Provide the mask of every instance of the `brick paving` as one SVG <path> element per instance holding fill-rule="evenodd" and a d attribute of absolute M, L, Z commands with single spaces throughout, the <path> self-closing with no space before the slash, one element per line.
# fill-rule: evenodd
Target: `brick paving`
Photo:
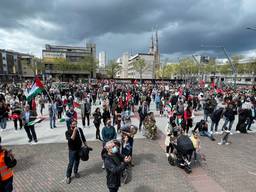
<path fill-rule="evenodd" d="M 202 138 L 203 146 L 202 151 L 206 154 L 207 164 L 203 164 L 203 167 L 212 178 L 228 192 L 255 192 L 256 190 L 256 141 L 256 134 L 238 134 L 230 136 L 231 145 L 220 146 L 216 143 L 220 141 L 220 136 L 217 137 L 217 142 L 213 142 L 206 138 Z"/>
<path fill-rule="evenodd" d="M 70 185 L 65 184 L 64 180 L 67 163 L 67 148 L 66 144 L 48 144 L 28 145 L 10 146 L 15 153 L 18 163 L 15 169 L 15 184 L 16 192 L 62 192 L 67 191 L 76 192 L 80 191 L 97 192 L 102 192 L 107 191 L 105 173 L 101 168 L 102 162 L 100 156 L 100 152 L 101 144 L 98 142 L 89 142 L 89 145 L 93 147 L 94 149 L 88 162 L 81 162 L 80 169 L 81 178 L 77 179 L 73 179 Z M 194 190 L 185 179 L 185 175 L 182 170 L 168 165 L 165 155 L 156 141 L 150 141 L 143 139 L 137 139 L 135 142 L 135 153 L 134 151 L 135 166 L 132 170 L 131 178 L 129 183 L 121 187 L 120 192 L 128 192 L 133 191 L 137 192 L 141 191 L 150 192 L 161 191 L 193 192 Z"/>

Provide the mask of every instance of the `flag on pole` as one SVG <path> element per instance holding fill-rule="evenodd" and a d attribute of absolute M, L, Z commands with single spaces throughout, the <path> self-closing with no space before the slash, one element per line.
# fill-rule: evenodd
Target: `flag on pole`
<path fill-rule="evenodd" d="M 46 118 L 41 117 L 34 120 L 35 121 L 30 121 L 28 124 L 28 126 L 31 126 L 41 122 Z"/>
<path fill-rule="evenodd" d="M 34 97 L 41 93 L 42 93 L 43 89 L 44 91 L 44 86 L 43 84 L 38 77 L 36 77 L 34 83 L 33 83 L 31 88 L 26 98 L 29 102 L 33 97 Z"/>

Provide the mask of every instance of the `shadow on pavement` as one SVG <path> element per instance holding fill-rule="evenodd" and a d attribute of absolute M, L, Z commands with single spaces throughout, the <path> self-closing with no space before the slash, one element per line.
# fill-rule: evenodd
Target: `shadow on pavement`
<path fill-rule="evenodd" d="M 141 186 L 140 186 L 134 189 L 134 192 L 154 192 L 150 187 L 143 185 Z"/>
<path fill-rule="evenodd" d="M 155 160 L 156 155 L 152 153 L 142 153 L 140 154 L 135 154 L 134 153 L 133 158 L 135 161 L 135 165 L 139 165 L 144 161 L 148 161 L 152 163 L 156 163 L 156 158 Z"/>
<path fill-rule="evenodd" d="M 16 172 L 20 172 L 25 171 L 30 168 L 30 167 L 34 165 L 33 161 L 34 157 L 34 155 L 30 155 L 28 156 L 27 156 L 17 159 L 17 164 L 14 168 L 15 173 Z"/>
<path fill-rule="evenodd" d="M 98 162 L 94 164 L 93 165 L 93 166 L 87 168 L 80 171 L 80 174 L 81 178 L 88 176 L 86 175 L 97 174 L 101 174 L 105 171 L 101 168 L 102 166 L 102 162 Z"/>

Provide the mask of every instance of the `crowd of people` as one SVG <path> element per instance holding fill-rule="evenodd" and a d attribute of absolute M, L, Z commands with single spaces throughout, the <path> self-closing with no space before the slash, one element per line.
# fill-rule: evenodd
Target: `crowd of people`
<path fill-rule="evenodd" d="M 230 133 L 232 135 L 235 116 L 238 116 L 238 121 L 235 130 L 242 133 L 246 133 L 251 130 L 251 126 L 255 119 L 256 115 L 256 87 L 239 88 L 235 89 L 231 87 L 203 86 L 196 84 L 189 84 L 183 85 L 176 82 L 155 84 L 134 82 L 117 84 L 115 81 L 99 80 L 98 82 L 88 83 L 83 83 L 71 82 L 67 83 L 59 82 L 58 83 L 46 82 L 43 92 L 35 98 L 27 101 L 25 94 L 29 92 L 31 85 L 29 81 L 20 86 L 13 84 L 5 84 L 1 86 L 2 92 L 0 95 L 0 130 L 4 131 L 8 120 L 13 121 L 14 127 L 14 131 L 24 128 L 27 134 L 29 144 L 33 141 L 37 144 L 38 140 L 34 125 L 30 123 L 38 117 L 37 110 L 42 117 L 45 113 L 45 108 L 48 107 L 49 123 L 49 127 L 52 129 L 56 128 L 56 120 L 65 121 L 67 129 L 66 134 L 69 150 L 69 162 L 66 174 L 66 183 L 71 183 L 72 169 L 76 178 L 78 178 L 79 154 L 80 149 L 83 145 L 87 145 L 83 129 L 77 127 L 78 117 L 80 114 L 83 128 L 91 126 L 90 118 L 93 118 L 93 122 L 95 129 L 95 138 L 102 142 L 102 157 L 103 163 L 102 168 L 106 169 L 107 175 L 107 185 L 110 191 L 117 191 L 121 184 L 121 178 L 126 177 L 124 173 L 128 166 L 134 166 L 134 162 L 132 156 L 134 137 L 137 131 L 142 132 L 151 139 L 157 138 L 157 129 L 155 115 L 159 113 L 160 118 L 168 118 L 168 123 L 166 127 L 166 139 L 165 141 L 167 158 L 174 151 L 173 146 L 171 144 L 175 139 L 177 130 L 183 135 L 190 135 L 194 146 L 198 154 L 200 153 L 200 136 L 205 136 L 214 141 L 214 134 L 224 134 L 220 144 L 228 144 L 227 138 Z M 131 114 L 139 118 L 139 124 L 135 126 L 131 119 Z M 203 118 L 199 122 L 194 122 L 194 116 L 202 114 Z M 219 123 L 223 117 L 223 127 L 219 128 Z M 156 112 L 152 112 L 152 102 L 155 106 Z M 121 141 L 116 139 L 120 133 Z M 92 111 L 93 105 L 98 106 Z M 103 130 L 100 129 L 103 122 Z"/>

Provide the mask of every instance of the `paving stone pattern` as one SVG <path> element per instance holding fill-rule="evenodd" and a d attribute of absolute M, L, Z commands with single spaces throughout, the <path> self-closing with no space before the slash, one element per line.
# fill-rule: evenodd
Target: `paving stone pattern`
<path fill-rule="evenodd" d="M 10 146 L 14 151 L 18 161 L 18 163 L 15 169 L 15 178 L 14 180 L 16 192 L 62 192 L 66 191 L 75 192 L 80 192 L 84 191 L 93 192 L 102 192 L 107 191 L 106 182 L 106 175 L 105 171 L 101 169 L 102 162 L 100 157 L 101 143 L 97 142 L 89 142 L 89 145 L 94 149 L 90 156 L 90 160 L 87 162 L 81 162 L 79 170 L 82 178 L 76 179 L 72 178 L 71 184 L 67 185 L 64 181 L 65 173 L 68 161 L 68 150 L 66 144 L 48 144 L 28 145 Z M 159 191 L 164 192 L 170 191 L 179 192 L 183 191 L 190 192 L 194 191 L 193 189 L 185 179 L 185 175 L 182 170 L 168 165 L 165 155 L 156 141 L 151 141 L 143 139 L 137 139 L 135 142 L 135 149 L 134 153 L 135 165 L 131 171 L 130 182 L 120 188 L 120 192 L 152 192 Z"/>

